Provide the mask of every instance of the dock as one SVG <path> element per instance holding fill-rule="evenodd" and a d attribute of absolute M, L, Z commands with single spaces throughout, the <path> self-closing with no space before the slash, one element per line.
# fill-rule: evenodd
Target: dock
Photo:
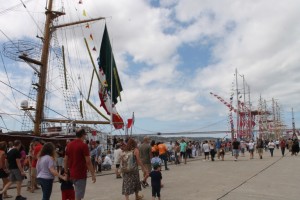
<path fill-rule="evenodd" d="M 189 159 L 187 164 L 173 165 L 169 165 L 170 170 L 166 172 L 162 166 L 162 173 L 164 186 L 161 191 L 161 199 L 164 200 L 296 200 L 300 198 L 300 189 L 299 185 L 300 181 L 300 156 L 291 156 L 288 151 L 283 158 L 279 149 L 274 149 L 274 157 L 271 157 L 269 152 L 264 152 L 263 159 L 259 159 L 258 154 L 255 153 L 254 159 L 249 159 L 249 154 L 247 151 L 244 157 L 239 157 L 238 161 L 235 162 L 230 152 L 225 155 L 225 161 L 218 160 L 212 161 L 203 161 L 203 156 Z M 97 175 L 97 181 L 93 184 L 90 178 L 88 179 L 85 200 L 119 200 L 126 199 L 121 195 L 122 179 L 116 179 L 113 171 L 105 171 Z M 26 197 L 30 200 L 38 200 L 42 198 L 42 193 L 41 189 L 35 191 L 35 193 L 29 193 L 24 186 L 22 189 L 22 195 Z M 56 200 L 61 199 L 60 185 L 57 181 L 54 185 L 51 199 Z M 140 192 L 144 197 L 145 200 L 151 200 L 151 187 L 147 187 Z M 9 189 L 8 194 L 16 196 L 16 189 Z M 134 200 L 135 196 L 131 194 L 130 199 Z"/>

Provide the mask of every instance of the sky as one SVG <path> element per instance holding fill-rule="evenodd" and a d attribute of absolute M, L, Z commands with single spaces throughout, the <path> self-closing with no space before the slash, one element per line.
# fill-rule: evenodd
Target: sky
<path fill-rule="evenodd" d="M 243 76 L 246 85 L 250 87 L 252 108 L 258 108 L 260 95 L 266 101 L 270 110 L 273 97 L 280 107 L 281 117 L 288 129 L 292 127 L 292 116 L 291 111 L 293 107 L 296 127 L 300 128 L 300 108 L 299 104 L 300 94 L 300 37 L 299 9 L 300 1 L 294 0 L 284 1 L 258 0 L 225 0 L 221 1 L 211 0 L 124 0 L 120 1 L 116 0 L 105 1 L 83 0 L 79 5 L 79 0 L 55 1 L 55 10 L 64 6 L 64 10 L 69 12 L 60 20 L 66 22 L 98 17 L 107 17 L 104 21 L 91 23 L 91 28 L 86 30 L 84 25 L 66 33 L 73 34 L 75 42 L 70 44 L 69 55 L 71 59 L 83 53 L 80 64 L 90 66 L 84 70 L 72 68 L 74 77 L 88 77 L 91 73 L 91 66 L 82 39 L 92 34 L 94 38 L 89 44 L 99 49 L 105 21 L 110 35 L 114 54 L 123 88 L 122 101 L 117 104 L 118 111 L 125 121 L 134 113 L 135 119 L 132 132 L 146 134 L 221 131 L 230 131 L 228 108 L 209 92 L 213 92 L 229 102 L 230 96 L 236 87 L 235 69 L 238 71 L 237 77 L 239 91 L 249 97 L 249 89 L 243 90 Z M 40 36 L 43 28 L 43 14 L 46 1 L 22 0 L 26 7 L 20 6 L 21 0 L 11 0 L 0 6 L 0 43 L 21 39 L 37 40 L 36 35 Z M 24 86 L 31 82 L 32 69 L 20 63 L 16 64 L 4 57 L 11 86 L 22 86 L 25 94 L 30 90 Z M 5 107 L 0 110 L 11 114 L 23 97 L 18 98 L 11 103 L 8 98 L 0 97 Z M 10 126 L 13 131 L 19 123 L 13 123 L 11 118 L 3 114 L 0 126 Z M 12 97 L 11 89 L 0 82 L 1 94 Z M 8 83 L 5 70 L 1 62 L 0 80 Z M 53 100 L 51 105 L 58 108 L 62 107 Z M 99 52 L 92 52 L 95 62 Z M 84 86 L 89 84 L 88 78 L 84 78 Z M 58 38 L 63 38 L 62 34 L 58 33 Z M 88 14 L 85 18 L 83 10 Z M 97 94 L 93 98 L 97 102 Z M 60 43 L 66 43 L 66 39 Z"/>

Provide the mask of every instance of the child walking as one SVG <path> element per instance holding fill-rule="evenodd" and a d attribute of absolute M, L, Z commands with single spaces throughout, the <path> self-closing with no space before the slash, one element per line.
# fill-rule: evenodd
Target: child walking
<path fill-rule="evenodd" d="M 75 191 L 73 186 L 73 182 L 69 180 L 65 181 L 63 179 L 59 179 L 59 180 L 61 184 L 62 200 L 75 200 Z M 65 174 L 64 169 L 62 169 L 61 172 L 61 174 Z"/>
<path fill-rule="evenodd" d="M 151 178 L 152 194 L 152 200 L 155 200 L 156 196 L 158 197 L 158 200 L 161 200 L 160 196 L 161 186 L 162 175 L 160 171 L 160 167 L 161 167 L 158 163 L 154 163 L 153 166 L 153 171 L 151 171 L 149 175 Z"/>

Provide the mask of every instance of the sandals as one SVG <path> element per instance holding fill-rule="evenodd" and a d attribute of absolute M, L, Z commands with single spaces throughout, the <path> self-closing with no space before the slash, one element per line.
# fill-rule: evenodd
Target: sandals
<path fill-rule="evenodd" d="M 136 195 L 136 200 L 142 200 L 144 196 L 142 195 L 138 195 L 137 197 Z"/>
<path fill-rule="evenodd" d="M 145 181 L 140 181 L 140 182 L 144 189 L 145 188 L 149 186 L 149 184 Z"/>
<path fill-rule="evenodd" d="M 123 178 L 121 177 L 123 176 L 119 175 L 115 177 L 118 179 Z"/>

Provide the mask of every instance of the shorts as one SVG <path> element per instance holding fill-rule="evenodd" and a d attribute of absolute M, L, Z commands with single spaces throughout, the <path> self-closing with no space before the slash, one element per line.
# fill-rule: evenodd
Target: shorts
<path fill-rule="evenodd" d="M 62 200 L 75 200 L 75 193 L 74 189 L 70 189 L 66 190 L 62 190 Z"/>
<path fill-rule="evenodd" d="M 59 167 L 63 167 L 63 157 L 58 157 L 57 160 L 57 166 Z"/>
<path fill-rule="evenodd" d="M 6 173 L 4 169 L 0 169 L 0 178 L 6 178 L 10 175 L 7 173 Z"/>
<path fill-rule="evenodd" d="M 249 152 L 252 153 L 254 152 L 254 149 L 249 149 Z"/>
<path fill-rule="evenodd" d="M 10 169 L 9 179 L 11 182 L 22 181 L 23 181 L 23 177 L 24 178 L 21 174 L 20 170 L 18 169 Z"/>
<path fill-rule="evenodd" d="M 261 154 L 263 153 L 263 148 L 257 148 L 258 153 Z"/>
<path fill-rule="evenodd" d="M 234 156 L 238 156 L 239 154 L 239 149 L 233 149 L 232 152 L 233 150 L 233 154 Z"/>
<path fill-rule="evenodd" d="M 75 179 L 77 180 L 73 180 L 73 181 L 75 188 L 75 193 L 76 199 L 83 199 L 85 194 L 86 186 L 87 179 Z"/>
<path fill-rule="evenodd" d="M 184 156 L 182 157 L 186 158 L 186 152 L 180 152 L 180 157 Z"/>
<path fill-rule="evenodd" d="M 219 155 L 225 155 L 225 153 L 224 149 L 220 149 L 219 151 Z"/>
<path fill-rule="evenodd" d="M 206 156 L 210 156 L 209 155 L 210 152 L 204 152 L 205 157 Z"/>
<path fill-rule="evenodd" d="M 116 164 L 116 169 L 119 169 L 120 168 L 120 164 Z"/>
<path fill-rule="evenodd" d="M 152 197 L 157 197 L 155 196 L 160 197 L 160 193 L 161 187 L 159 186 L 152 186 Z"/>

